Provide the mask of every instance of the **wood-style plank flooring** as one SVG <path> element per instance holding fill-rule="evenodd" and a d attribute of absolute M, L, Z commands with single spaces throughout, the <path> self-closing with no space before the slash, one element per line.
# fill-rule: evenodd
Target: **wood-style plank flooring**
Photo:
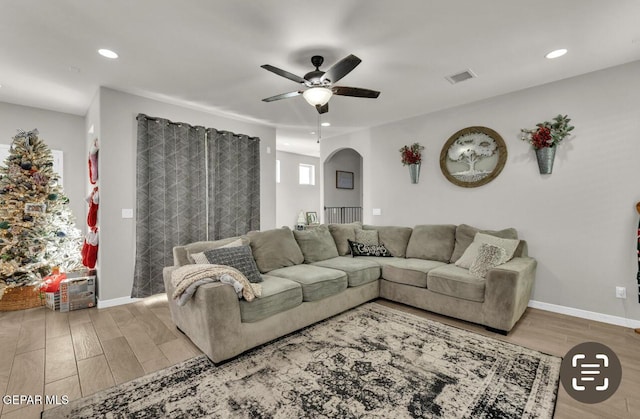
<path fill-rule="evenodd" d="M 104 309 L 88 309 L 66 313 L 54 312 L 45 308 L 0 313 L 0 393 L 4 395 L 65 396 L 73 400 L 181 362 L 202 353 L 172 325 L 165 296 L 155 296 L 135 303 Z M 529 308 L 514 330 L 507 337 L 488 332 L 482 327 L 387 301 L 377 300 L 381 304 L 551 354 L 561 356 L 578 343 L 592 341 L 604 343 L 616 352 L 623 366 L 623 381 L 617 392 L 605 402 L 593 405 L 582 404 L 574 400 L 560 387 L 555 418 L 640 418 L 640 336 L 630 329 Z M 6 404 L 0 402 L 0 419 L 39 419 L 41 410 L 55 406 L 44 404 Z"/>

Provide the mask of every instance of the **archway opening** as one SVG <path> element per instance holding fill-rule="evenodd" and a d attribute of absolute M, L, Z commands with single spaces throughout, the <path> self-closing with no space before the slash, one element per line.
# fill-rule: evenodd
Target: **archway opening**
<path fill-rule="evenodd" d="M 324 222 L 328 224 L 333 223 L 348 223 L 362 220 L 363 190 L 363 178 L 362 173 L 363 161 L 362 157 L 356 150 L 349 148 L 343 148 L 332 153 L 323 163 L 324 183 Z"/>

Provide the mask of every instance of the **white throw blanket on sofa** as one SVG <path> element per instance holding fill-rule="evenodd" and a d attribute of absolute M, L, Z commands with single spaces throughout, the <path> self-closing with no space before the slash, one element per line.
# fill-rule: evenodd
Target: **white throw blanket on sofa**
<path fill-rule="evenodd" d="M 173 293 L 172 298 L 179 301 L 183 306 L 190 297 L 194 293 L 198 286 L 208 282 L 220 281 L 232 285 L 240 297 L 244 297 L 246 301 L 250 302 L 262 295 L 262 288 L 260 284 L 250 283 L 246 277 L 239 271 L 232 267 L 223 265 L 203 264 L 195 264 L 193 265 L 185 265 L 178 268 L 171 273 L 171 282 L 175 289 Z"/>

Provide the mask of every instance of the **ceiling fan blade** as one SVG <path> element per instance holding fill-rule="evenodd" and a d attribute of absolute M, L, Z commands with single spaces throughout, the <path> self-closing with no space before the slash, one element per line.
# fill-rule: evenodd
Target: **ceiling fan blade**
<path fill-rule="evenodd" d="M 302 94 L 302 91 L 292 91 L 294 92 L 290 92 L 277 95 L 263 99 L 261 100 L 265 102 L 270 102 L 274 101 L 293 97 L 298 96 Z"/>
<path fill-rule="evenodd" d="M 273 66 L 266 64 L 261 66 L 261 67 L 278 75 L 296 82 L 299 83 L 305 84 L 307 81 L 303 78 L 294 74 Z"/>
<path fill-rule="evenodd" d="M 351 54 L 335 64 L 328 70 L 324 74 L 321 79 L 321 82 L 329 81 L 334 84 L 350 72 L 358 65 L 359 65 L 362 60 L 355 56 Z"/>
<path fill-rule="evenodd" d="M 328 111 L 328 103 L 324 104 L 326 105 L 316 105 L 316 108 L 319 114 L 327 113 Z"/>
<path fill-rule="evenodd" d="M 357 97 L 366 98 L 377 98 L 381 92 L 368 89 L 350 87 L 340 86 L 336 86 L 332 88 L 333 93 L 337 95 Z"/>

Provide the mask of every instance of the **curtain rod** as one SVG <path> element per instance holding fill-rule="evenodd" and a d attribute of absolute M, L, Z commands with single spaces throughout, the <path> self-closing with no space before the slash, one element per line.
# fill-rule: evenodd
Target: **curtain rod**
<path fill-rule="evenodd" d="M 195 126 L 188 123 L 182 122 L 176 122 L 169 120 L 165 118 L 155 117 L 151 117 L 145 114 L 139 114 L 135 117 L 137 121 L 141 117 L 148 120 L 158 122 L 162 121 L 166 121 L 168 124 L 182 126 L 180 125 L 185 125 L 192 126 L 195 128 L 202 128 L 206 129 L 206 127 L 199 125 L 195 125 Z"/>
<path fill-rule="evenodd" d="M 203 128 L 207 130 L 214 130 L 219 133 L 226 134 L 228 133 L 233 135 L 244 136 L 248 137 L 248 139 L 260 141 L 260 138 L 255 136 L 251 136 L 243 134 L 237 134 L 230 131 L 223 130 L 219 130 L 214 128 L 209 128 L 199 125 L 192 125 L 187 123 L 181 122 L 174 122 L 165 118 L 155 117 L 151 117 L 145 114 L 139 114 L 136 116 L 136 120 L 139 120 L 140 116 L 148 120 L 154 121 L 159 123 L 161 120 L 165 121 L 169 124 L 181 126 L 182 125 L 186 125 L 191 126 L 197 129 L 199 128 Z"/>

